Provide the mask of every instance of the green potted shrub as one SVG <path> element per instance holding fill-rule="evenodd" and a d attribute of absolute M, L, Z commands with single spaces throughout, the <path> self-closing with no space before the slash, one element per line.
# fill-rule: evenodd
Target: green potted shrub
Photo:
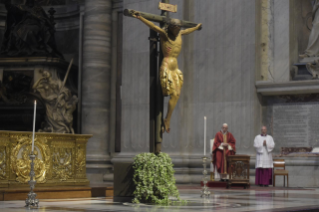
<path fill-rule="evenodd" d="M 164 153 L 160 153 L 156 155 L 152 153 L 142 153 L 135 156 L 133 164 L 134 173 L 133 180 L 135 187 L 133 203 L 142 203 L 165 204 L 169 204 L 170 202 L 169 197 L 175 197 L 180 201 L 179 193 L 175 184 L 174 171 L 172 161 L 168 154 Z"/>

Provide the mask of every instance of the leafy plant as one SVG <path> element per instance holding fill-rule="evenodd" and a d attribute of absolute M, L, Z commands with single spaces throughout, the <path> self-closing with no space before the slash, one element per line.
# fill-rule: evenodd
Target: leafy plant
<path fill-rule="evenodd" d="M 159 153 L 157 156 L 153 153 L 143 153 L 135 156 L 133 164 L 134 174 L 133 179 L 135 186 L 134 197 L 133 203 L 143 203 L 166 204 L 170 203 L 169 197 L 171 196 L 175 197 L 180 201 L 179 193 L 175 184 L 174 172 L 173 165 L 171 159 L 168 154 L 164 153 Z"/>

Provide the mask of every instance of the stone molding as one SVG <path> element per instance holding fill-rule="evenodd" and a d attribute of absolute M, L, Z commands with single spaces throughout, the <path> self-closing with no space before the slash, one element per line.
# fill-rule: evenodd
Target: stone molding
<path fill-rule="evenodd" d="M 264 96 L 268 96 L 287 95 L 308 94 L 315 93 L 319 93 L 319 85 L 318 81 L 312 80 L 308 80 L 306 81 L 293 81 L 281 83 L 277 83 L 261 81 L 257 81 L 255 85 L 256 85 L 257 93 L 258 93 Z"/>

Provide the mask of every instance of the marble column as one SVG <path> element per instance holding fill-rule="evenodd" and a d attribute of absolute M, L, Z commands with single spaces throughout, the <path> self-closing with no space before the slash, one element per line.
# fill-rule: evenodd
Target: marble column
<path fill-rule="evenodd" d="M 112 166 L 110 160 L 110 151 L 109 147 L 110 143 L 110 105 L 111 53 L 111 20 L 112 0 L 85 0 L 84 30 L 83 41 L 83 62 L 82 85 L 82 134 L 93 134 L 93 136 L 89 141 L 87 147 L 87 175 L 91 183 L 99 183 L 103 182 L 103 177 L 112 170 Z"/>

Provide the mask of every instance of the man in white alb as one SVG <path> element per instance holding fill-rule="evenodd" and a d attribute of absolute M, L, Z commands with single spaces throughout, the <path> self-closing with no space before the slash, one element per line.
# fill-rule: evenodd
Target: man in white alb
<path fill-rule="evenodd" d="M 271 153 L 275 146 L 274 140 L 273 140 L 272 136 L 268 135 L 267 134 L 267 129 L 264 125 L 261 129 L 261 134 L 256 136 L 254 142 L 254 146 L 256 149 L 257 154 L 256 155 L 256 173 L 255 184 L 258 185 L 267 187 L 268 186 L 272 184 L 272 174 L 273 164 L 272 153 Z"/>

